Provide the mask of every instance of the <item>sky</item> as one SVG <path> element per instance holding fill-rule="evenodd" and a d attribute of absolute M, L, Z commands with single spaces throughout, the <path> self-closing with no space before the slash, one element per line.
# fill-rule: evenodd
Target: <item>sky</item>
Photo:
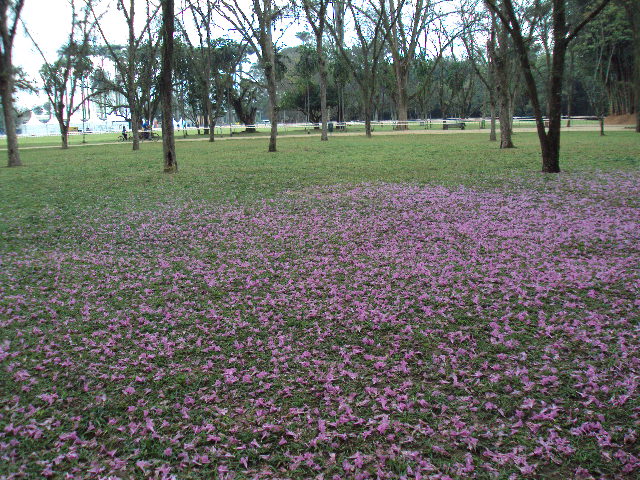
<path fill-rule="evenodd" d="M 48 61 L 54 61 L 57 51 L 66 41 L 70 31 L 71 17 L 70 1 L 66 0 L 25 0 L 25 5 L 21 17 L 23 23 L 46 57 Z M 24 28 L 20 28 L 15 40 L 14 51 L 14 64 L 23 68 L 29 77 L 39 84 L 39 71 L 44 62 L 38 50 L 34 47 L 33 42 L 24 32 Z M 112 12 L 105 17 L 105 29 L 116 38 L 126 38 L 127 31 L 124 20 L 114 14 L 118 13 L 113 6 L 114 1 L 102 1 L 99 12 L 108 10 Z M 19 105 L 30 107 L 44 103 L 47 99 L 43 93 L 37 96 L 21 92 L 17 96 Z M 83 4 L 83 0 L 76 0 L 77 8 Z M 137 0 L 142 5 L 143 1 Z"/>
<path fill-rule="evenodd" d="M 66 0 L 26 0 L 21 19 L 47 56 L 54 57 L 57 47 L 63 43 L 68 33 L 67 25 L 70 23 L 71 11 Z M 32 76 L 37 73 L 43 61 L 32 42 L 24 33 L 24 29 L 19 27 L 14 46 L 14 63 L 22 67 Z"/>
<path fill-rule="evenodd" d="M 66 41 L 70 32 L 71 18 L 71 0 L 25 0 L 25 6 L 22 13 L 22 21 L 43 52 L 48 61 L 53 61 L 56 57 L 56 52 Z M 20 28 L 14 45 L 14 64 L 23 68 L 35 85 L 41 85 L 39 71 L 44 61 L 30 38 L 24 33 L 24 29 Z M 126 43 L 128 32 L 124 16 L 116 7 L 116 0 L 93 0 L 97 15 L 103 14 L 101 24 L 106 35 L 111 43 Z M 43 92 L 36 95 L 20 91 L 17 95 L 17 106 L 30 108 L 43 104 L 48 100 Z M 290 47 L 300 43 L 295 34 L 308 28 L 303 25 L 295 24 L 285 29 L 281 41 Z M 195 40 L 195 32 L 188 14 L 180 14 L 186 5 L 186 0 L 174 0 L 178 18 L 183 20 L 187 29 L 191 28 Z M 146 19 L 146 0 L 136 0 L 137 32 L 143 27 Z M 215 37 L 230 37 L 239 40 L 237 32 L 230 31 L 218 14 L 214 21 L 222 26 L 213 33 Z M 251 11 L 251 0 L 238 0 L 246 4 L 246 10 Z M 77 11 L 84 5 L 84 0 L 75 0 Z M 98 33 L 99 43 L 103 43 Z M 130 0 L 124 0 L 127 5 Z M 153 4 L 158 0 L 152 0 Z"/>
<path fill-rule="evenodd" d="M 48 61 L 54 61 L 57 51 L 65 42 L 69 34 L 71 21 L 71 13 L 70 0 L 25 0 L 25 5 L 21 17 L 24 24 L 45 55 Z M 35 80 L 36 85 L 40 84 L 39 79 L 39 70 L 44 62 L 40 54 L 31 41 L 24 33 L 24 29 L 20 28 L 15 41 L 14 52 L 14 64 L 23 68 L 31 79 Z M 98 14 L 105 12 L 102 22 L 103 28 L 110 41 L 116 43 L 124 43 L 128 35 L 126 24 L 122 13 L 115 8 L 116 0 L 100 0 L 96 8 Z M 47 102 L 46 97 L 43 93 L 36 95 L 19 92 L 17 96 L 18 105 L 29 108 Z M 136 15 L 143 23 L 146 10 L 146 0 L 136 0 Z M 288 44 L 300 43 L 295 38 L 295 32 L 305 30 L 301 25 L 290 29 Z M 184 0 L 175 0 L 176 11 L 181 11 Z M 216 36 L 224 36 L 229 35 L 227 29 L 221 28 Z M 84 0 L 75 0 L 77 10 L 84 4 Z M 247 0 L 247 9 L 250 9 L 249 0 Z M 187 25 L 191 22 L 186 21 Z"/>

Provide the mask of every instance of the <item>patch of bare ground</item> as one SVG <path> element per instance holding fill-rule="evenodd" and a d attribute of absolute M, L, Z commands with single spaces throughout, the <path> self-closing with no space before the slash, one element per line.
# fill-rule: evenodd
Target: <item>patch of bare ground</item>
<path fill-rule="evenodd" d="M 627 114 L 625 115 L 612 115 L 605 118 L 605 125 L 635 125 L 636 121 L 635 115 L 631 114 Z"/>

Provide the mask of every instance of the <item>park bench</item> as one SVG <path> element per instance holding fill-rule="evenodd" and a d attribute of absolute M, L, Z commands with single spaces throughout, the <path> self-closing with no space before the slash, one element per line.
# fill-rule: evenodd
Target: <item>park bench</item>
<path fill-rule="evenodd" d="M 449 123 L 445 120 L 443 123 L 443 130 L 447 130 L 451 128 L 458 128 L 462 130 L 466 129 L 465 128 L 465 122 L 459 121 L 453 121 Z"/>

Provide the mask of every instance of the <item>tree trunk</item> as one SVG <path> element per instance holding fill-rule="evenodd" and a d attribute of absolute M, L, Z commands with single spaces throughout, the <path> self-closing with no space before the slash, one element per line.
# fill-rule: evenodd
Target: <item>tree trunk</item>
<path fill-rule="evenodd" d="M 202 98 L 203 106 L 203 128 L 209 129 L 209 141 L 211 141 L 211 118 L 213 114 L 213 103 L 211 102 L 209 94 L 211 90 L 211 83 L 210 79 L 211 77 L 210 73 L 211 69 L 210 62 L 210 55 L 208 55 L 205 64 L 205 93 Z M 211 48 L 210 47 L 209 41 L 207 48 Z"/>
<path fill-rule="evenodd" d="M 570 52 L 569 79 L 568 91 L 567 100 L 567 118 L 566 127 L 571 127 L 572 102 L 573 100 L 574 78 L 574 54 L 572 49 Z"/>
<path fill-rule="evenodd" d="M 0 95 L 2 103 L 5 125 L 5 131 L 7 140 L 8 156 L 8 167 L 13 167 L 22 166 L 18 148 L 18 142 L 16 126 L 14 115 L 13 98 L 13 73 L 4 69 L 0 74 Z M 10 59 L 7 63 L 3 57 L 3 65 L 11 64 Z"/>
<path fill-rule="evenodd" d="M 560 171 L 559 162 L 562 96 L 562 90 L 565 60 L 567 48 L 566 32 L 567 28 L 565 18 L 564 1 L 556 2 L 553 13 L 554 33 L 553 57 L 551 64 L 551 72 L 549 84 L 549 102 L 548 106 L 549 118 L 549 126 L 546 138 L 548 147 L 547 154 L 548 154 L 546 159 L 543 151 L 543 172 L 548 173 L 557 173 Z"/>
<path fill-rule="evenodd" d="M 136 76 L 135 69 L 136 47 L 135 22 L 135 0 L 130 0 L 130 5 L 129 14 L 127 18 L 128 30 L 127 73 L 127 94 L 131 118 L 132 144 L 132 150 L 137 151 L 140 149 L 139 134 L 140 110 L 140 103 L 136 91 Z"/>
<path fill-rule="evenodd" d="M 559 162 L 559 153 L 560 147 L 559 136 L 552 136 L 548 135 L 544 141 L 541 138 L 541 146 L 543 163 L 542 170 L 543 173 L 560 173 Z"/>
<path fill-rule="evenodd" d="M 632 27 L 633 34 L 634 68 L 634 74 L 633 91 L 635 99 L 636 129 L 634 130 L 640 134 L 640 11 L 636 5 L 632 5 L 633 2 L 629 1 L 627 3 L 627 9 Z"/>
<path fill-rule="evenodd" d="M 210 130 L 209 131 L 209 142 L 214 142 L 215 140 L 215 129 L 217 113 L 218 113 L 216 108 L 215 111 L 212 104 L 210 104 L 209 109 L 209 126 Z"/>
<path fill-rule="evenodd" d="M 408 69 L 406 65 L 400 63 L 394 66 L 396 78 L 396 84 L 397 91 L 396 93 L 397 123 L 396 130 L 408 130 L 408 96 L 407 92 L 408 76 Z"/>
<path fill-rule="evenodd" d="M 133 145 L 132 150 L 136 151 L 140 149 L 139 133 L 139 121 L 140 123 L 139 115 L 136 108 L 131 108 L 131 128 Z M 164 131 L 164 124 L 163 129 Z"/>
<path fill-rule="evenodd" d="M 407 92 L 406 87 L 402 87 L 398 92 L 397 99 L 398 103 L 397 104 L 397 130 L 408 130 L 408 103 Z"/>
<path fill-rule="evenodd" d="M 211 119 L 210 123 L 209 140 L 207 141 L 212 142 L 216 141 L 215 140 L 215 133 L 216 121 L 215 119 Z"/>
<path fill-rule="evenodd" d="M 510 102 L 510 95 L 506 92 L 502 91 L 500 94 L 500 106 L 499 110 L 500 128 L 500 149 L 514 148 L 514 145 L 512 141 L 512 120 Z"/>
<path fill-rule="evenodd" d="M 510 52 L 508 46 L 508 38 L 506 29 L 502 26 L 496 27 L 497 37 L 497 51 L 493 50 L 489 52 L 493 57 L 493 64 L 495 69 L 496 93 L 499 106 L 500 134 L 501 138 L 500 143 L 500 149 L 511 148 L 515 148 L 512 139 L 512 99 L 509 87 L 510 86 L 509 71 Z"/>
<path fill-rule="evenodd" d="M 173 61 L 174 37 L 175 20 L 174 19 L 174 0 L 162 0 L 162 12 L 163 24 L 162 33 L 163 37 L 162 54 L 162 68 L 160 78 L 160 91 L 162 106 L 162 120 L 164 171 L 166 173 L 176 173 L 178 170 L 175 148 L 175 141 L 173 127 L 172 102 L 172 65 Z"/>
<path fill-rule="evenodd" d="M 491 15 L 491 26 L 489 38 L 487 42 L 487 59 L 488 63 L 487 68 L 487 80 L 486 84 L 489 96 L 491 120 L 489 141 L 497 141 L 496 134 L 496 124 L 497 108 L 496 89 L 495 50 L 497 23 L 493 12 Z"/>
<path fill-rule="evenodd" d="M 336 34 L 336 47 L 340 48 L 344 46 L 345 24 L 346 1 L 342 0 L 336 0 L 333 2 L 334 16 L 334 26 Z M 338 98 L 337 123 L 344 126 L 345 122 L 345 112 L 344 97 L 345 81 L 338 81 Z"/>
<path fill-rule="evenodd" d="M 324 61 L 321 61 L 320 84 L 321 117 L 321 141 L 328 141 L 328 120 L 329 120 L 327 104 L 327 77 L 326 66 L 324 65 Z"/>
<path fill-rule="evenodd" d="M 570 128 L 571 126 L 571 120 L 572 108 L 571 108 L 573 93 L 573 81 L 571 78 L 571 83 L 569 86 L 568 98 L 567 102 L 567 118 L 566 127 Z"/>
<path fill-rule="evenodd" d="M 602 114 L 599 119 L 600 127 L 600 136 L 605 136 L 605 131 L 604 126 L 605 128 L 605 124 L 604 122 L 605 118 Z"/>
<path fill-rule="evenodd" d="M 265 72 L 267 79 L 267 90 L 269 101 L 269 113 L 271 124 L 268 152 L 276 152 L 277 128 L 278 119 L 277 118 L 277 90 L 275 64 L 275 55 L 273 51 L 273 46 L 269 39 L 269 57 L 265 66 Z"/>
<path fill-rule="evenodd" d="M 59 125 L 61 137 L 61 148 L 63 149 L 67 149 L 69 148 L 68 143 L 68 125 L 65 124 L 64 121 L 59 121 Z"/>
<path fill-rule="evenodd" d="M 363 111 L 365 119 L 365 131 L 366 137 L 371 138 L 372 136 L 371 122 L 372 114 L 372 109 L 371 100 L 367 94 L 363 98 Z"/>
<path fill-rule="evenodd" d="M 326 62 L 324 55 L 322 41 L 322 31 L 319 31 L 316 37 L 316 50 L 318 58 L 318 62 L 320 83 L 321 125 L 321 141 L 328 141 L 328 121 L 327 98 L 327 77 Z"/>
<path fill-rule="evenodd" d="M 208 97 L 204 97 L 203 100 L 204 109 L 203 114 L 203 128 L 209 128 L 209 121 L 210 117 L 211 107 Z M 198 130 L 199 132 L 199 127 Z"/>
<path fill-rule="evenodd" d="M 339 102 L 337 116 L 337 122 L 341 124 L 344 124 L 345 120 L 344 109 L 344 86 L 339 86 L 338 90 Z"/>
<path fill-rule="evenodd" d="M 277 125 L 278 121 L 277 116 L 277 98 L 275 79 L 271 79 L 268 81 L 269 109 L 271 122 L 270 131 L 270 138 L 269 143 L 268 152 L 277 152 L 277 147 L 276 143 L 277 139 Z M 270 77 L 275 77 L 274 73 Z M 251 130 L 255 131 L 255 127 Z"/>
<path fill-rule="evenodd" d="M 491 114 L 490 123 L 490 130 L 489 141 L 497 141 L 496 132 L 496 104 L 495 95 L 490 92 L 490 116 Z"/>
<path fill-rule="evenodd" d="M 12 49 L 20 15 L 24 5 L 24 0 L 17 0 L 13 2 L 2 1 L 0 7 L 0 83 L 0 95 L 3 108 L 5 123 L 5 131 L 7 140 L 8 162 L 8 167 L 14 167 L 22 165 L 19 153 L 18 146 L 17 130 L 14 115 L 13 98 L 14 82 L 14 70 L 12 62 Z M 13 20 L 9 22 L 10 13 L 13 13 Z"/>

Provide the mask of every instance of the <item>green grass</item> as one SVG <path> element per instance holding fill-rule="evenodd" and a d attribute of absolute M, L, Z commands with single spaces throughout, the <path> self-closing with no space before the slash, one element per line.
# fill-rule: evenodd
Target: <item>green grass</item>
<path fill-rule="evenodd" d="M 478 462 L 487 462 L 486 448 L 505 453 L 517 445 L 529 452 L 553 429 L 572 439 L 577 454 L 557 466 L 549 459 L 531 458 L 542 465 L 535 475 L 551 478 L 571 478 L 578 464 L 602 475 L 621 475 L 621 462 L 605 460 L 592 437 L 573 438 L 568 430 L 605 412 L 604 425 L 622 445 L 637 398 L 615 409 L 606 401 L 625 392 L 616 382 L 635 373 L 633 362 L 623 362 L 617 339 L 628 336 L 627 349 L 635 345 L 633 329 L 621 320 L 631 316 L 635 277 L 622 260 L 609 268 L 605 261 L 637 255 L 632 228 L 637 197 L 627 183 L 596 187 L 598 172 L 638 171 L 640 136 L 631 132 L 613 132 L 604 138 L 593 132 L 564 133 L 560 176 L 542 174 L 537 136 L 527 133 L 515 134 L 516 149 L 500 150 L 483 135 L 376 135 L 372 138 L 337 135 L 324 144 L 316 137 L 278 139 L 278 153 L 266 153 L 266 139 L 177 143 L 179 174 L 162 174 L 162 144 L 145 142 L 137 153 L 127 144 L 22 150 L 23 168 L 0 168 L 0 293 L 0 308 L 14 316 L 4 327 L 1 345 L 14 351 L 0 371 L 0 430 L 42 421 L 44 434 L 39 440 L 21 436 L 11 459 L 0 466 L 0 476 L 16 473 L 22 464 L 26 478 L 42 478 L 43 460 L 53 462 L 63 434 L 76 430 L 83 440 L 98 440 L 77 448 L 77 458 L 54 468 L 57 474 L 77 467 L 83 476 L 95 458 L 104 466 L 110 461 L 102 446 L 130 462 L 119 474 L 134 479 L 153 475 L 135 467 L 136 459 L 178 466 L 182 444 L 197 442 L 200 453 L 210 445 L 206 434 L 191 427 L 211 422 L 222 439 L 215 447 L 232 451 L 229 467 L 240 471 L 242 455 L 253 470 L 290 468 L 289 454 L 318 453 L 327 477 L 346 475 L 341 466 L 356 450 L 372 456 L 392 443 L 425 454 L 440 470 L 463 460 L 467 451 L 442 434 L 453 427 L 443 422 L 458 415 L 477 430 L 478 447 L 472 451 Z M 360 369 L 358 378 L 341 377 L 335 381 L 345 395 L 352 392 L 354 413 L 368 420 L 381 413 L 366 386 L 403 388 L 407 403 L 428 402 L 407 412 L 388 412 L 400 425 L 395 438 L 361 436 L 369 426 L 344 424 L 334 429 L 352 436 L 346 441 L 309 447 L 317 428 L 304 417 L 318 408 L 318 417 L 332 422 L 340 415 L 318 378 L 344 361 L 338 350 L 347 344 L 360 346 L 369 359 L 356 353 L 348 370 Z M 409 187 L 411 197 L 331 197 L 337 190 L 327 188 L 329 200 L 304 194 L 306 189 L 365 183 L 414 183 L 453 186 L 453 203 Z M 470 375 L 500 356 L 499 374 L 526 365 L 533 380 L 548 374 L 547 363 L 557 368 L 558 385 L 522 392 L 516 375 L 478 384 Z M 511 434 L 504 416 L 512 423 L 524 397 L 536 400 L 535 410 L 525 412 L 525 422 L 545 405 L 558 404 L 566 412 L 533 434 L 525 427 Z M 586 363 L 595 365 L 609 389 L 594 393 L 605 406 L 583 408 L 574 385 Z M 231 365 L 245 372 L 279 370 L 278 355 L 287 360 L 289 370 L 266 379 L 275 386 L 258 393 L 258 381 L 225 385 L 221 369 Z M 610 350 L 604 352 L 557 329 L 545 337 L 536 318 L 541 307 L 552 321 L 585 328 L 585 340 L 604 338 Z M 397 315 L 399 322 L 358 321 L 359 330 L 352 328 L 353 306 L 371 303 L 370 314 L 380 307 Z M 253 428 L 283 421 L 301 434 L 282 447 Z M 512 311 L 506 322 L 520 346 L 516 350 L 491 341 L 489 323 Z M 576 276 L 538 291 L 539 274 L 555 270 L 549 259 L 560 257 Z M 492 234 L 502 223 L 521 233 L 528 228 L 548 232 L 555 249 L 543 249 L 534 235 L 516 240 Z M 445 314 L 423 315 L 418 306 L 395 312 L 399 292 L 406 292 Z M 130 434 L 118 428 L 146 418 L 149 408 L 159 437 Z M 178 472 L 178 478 L 216 478 L 216 463 Z M 396 475 L 409 474 L 410 456 L 396 455 L 385 467 Z M 406 375 L 387 369 L 411 350 L 413 374 Z M 483 282 L 489 268 L 472 246 L 486 248 L 499 280 Z M 346 301 L 345 320 L 322 320 L 321 313 L 335 313 L 334 297 Z M 465 242 L 470 232 L 448 227 L 479 219 L 474 224 L 480 231 L 473 246 Z M 585 225 L 579 238 L 556 240 L 574 225 L 574 213 Z M 195 398 L 188 423 L 174 406 L 188 396 Z M 159 353 L 147 367 L 137 361 L 145 351 L 144 337 Z M 418 262 L 436 253 L 443 252 L 424 275 L 413 271 Z M 39 381 L 27 389 L 14 378 L 23 368 Z M 131 398 L 122 393 L 138 374 L 148 377 Z M 609 223 L 620 230 L 616 240 L 595 238 Z M 419 424 L 432 426 L 438 434 L 403 436 Z M 318 474 L 302 463 L 288 478 L 309 478 Z M 438 365 L 431 361 L 455 346 L 465 351 Z M 244 407 L 243 415 L 218 415 L 213 406 Z M 260 396 L 283 410 L 274 415 L 253 403 Z M 494 465 L 503 479 L 518 471 L 513 464 Z M 574 288 L 592 261 L 593 279 Z M 461 369 L 465 390 L 451 384 L 452 375 Z M 476 192 L 497 187 L 501 200 Z M 306 408 L 301 418 L 282 415 L 294 408 Z M 221 396 L 210 404 L 199 399 L 204 392 Z M 58 400 L 51 404 L 40 396 L 55 390 Z M 249 448 L 224 444 L 231 435 Z M 290 351 L 269 345 L 278 336 Z M 605 329 L 584 319 L 606 318 Z M 482 409 L 487 399 L 505 411 Z M 568 227 L 553 230 L 559 214 Z M 386 364 L 382 372 L 373 364 L 384 355 Z M 539 197 L 518 186 L 542 189 Z M 338 456 L 335 466 L 326 461 L 329 452 Z M 109 401 L 98 403 L 95 394 L 104 392 Z M 517 320 L 516 313 L 526 313 L 533 321 Z M 264 324 L 263 309 L 276 315 Z M 530 254 L 535 250 L 531 264 L 519 260 Z M 205 317 L 215 307 L 220 319 Z M 620 223 L 606 221 L 620 211 Z M 166 324 L 164 313 L 171 313 L 175 322 Z M 213 341 L 220 350 L 203 351 Z M 618 271 L 619 282 L 605 280 Z M 303 367 L 302 350 L 311 355 Z M 259 224 L 272 214 L 274 223 Z M 332 334 L 320 340 L 320 329 Z M 469 264 L 464 252 L 477 259 Z M 455 190 L 459 184 L 475 190 Z M 636 443 L 623 448 L 636 452 Z"/>
<path fill-rule="evenodd" d="M 117 142 L 120 131 L 107 133 L 75 134 L 69 135 L 68 139 L 69 145 L 100 144 Z M 248 134 L 243 131 L 245 127 L 238 125 L 233 125 L 231 130 L 227 127 L 216 127 L 216 138 L 226 138 L 232 136 L 244 136 L 253 137 L 268 136 L 270 132 L 269 126 L 257 126 L 257 132 Z M 61 142 L 59 135 L 36 137 L 26 136 L 20 137 L 20 146 L 27 147 L 59 146 Z M 320 134 L 319 130 L 297 126 L 279 125 L 279 136 L 307 134 L 311 136 Z M 198 130 L 191 128 L 187 130 L 176 130 L 176 139 L 181 140 L 207 139 L 209 135 L 204 135 L 202 129 Z M 440 123 L 431 124 L 427 122 L 423 124 L 413 124 L 409 125 L 409 130 L 443 130 Z M 479 131 L 484 130 L 488 132 L 489 123 L 485 121 L 485 125 L 482 129 L 479 121 L 466 121 L 466 130 Z M 372 127 L 374 132 L 389 132 L 394 130 L 393 125 L 374 122 Z M 597 122 L 589 120 L 572 120 L 572 126 L 577 127 L 598 127 Z M 531 121 L 522 121 L 516 120 L 513 125 L 514 129 L 525 128 L 535 128 L 535 124 Z M 364 125 L 349 125 L 346 130 L 347 133 L 364 133 Z M 6 147 L 6 139 L 2 138 L 0 142 L 0 147 Z M 335 130 L 334 135 L 339 137 L 344 131 Z"/>
<path fill-rule="evenodd" d="M 530 178 L 540 176 L 541 160 L 537 136 L 531 132 L 514 135 L 516 149 L 500 150 L 483 135 L 377 135 L 369 139 L 357 136 L 335 136 L 328 142 L 320 142 L 318 138 L 279 138 L 277 153 L 267 153 L 267 140 L 261 139 L 208 142 L 178 142 L 176 147 L 179 167 L 178 175 L 162 174 L 162 146 L 160 142 L 142 144 L 140 151 L 133 152 L 130 144 L 72 147 L 66 151 L 59 148 L 25 149 L 20 153 L 24 166 L 20 168 L 0 168 L 0 235 L 16 228 L 38 228 L 53 215 L 58 217 L 60 224 L 72 224 L 79 211 L 154 209 L 160 204 L 190 201 L 220 202 L 229 201 L 250 202 L 267 197 L 273 197 L 285 190 L 300 190 L 314 186 L 384 182 L 396 182 L 495 187 L 514 177 Z M 636 169 L 640 164 L 638 156 L 640 137 L 632 132 L 614 132 L 603 138 L 592 132 L 573 132 L 563 135 L 561 166 L 564 172 L 629 169 Z"/>
<path fill-rule="evenodd" d="M 24 167 L 15 169 L 0 168 L 1 203 L 0 212 L 5 222 L 19 211 L 36 215 L 43 208 L 65 211 L 86 206 L 118 208 L 123 198 L 138 197 L 140 202 L 155 202 L 174 197 L 211 200 L 252 199 L 274 195 L 283 190 L 344 183 L 379 182 L 402 182 L 475 185 L 500 183 L 507 177 L 538 175 L 541 164 L 538 141 L 534 133 L 515 134 L 516 149 L 500 150 L 483 135 L 415 135 L 360 137 L 334 137 L 326 143 L 314 138 L 279 138 L 277 153 L 266 153 L 266 141 L 261 139 L 209 142 L 177 142 L 179 174 L 171 176 L 162 174 L 162 144 L 145 142 L 137 153 L 127 144 L 73 147 L 66 151 L 58 148 L 22 150 L 21 155 Z M 563 134 L 561 167 L 565 172 L 604 169 L 638 168 L 640 137 L 632 132 L 614 132 L 604 138 L 591 131 Z"/>

